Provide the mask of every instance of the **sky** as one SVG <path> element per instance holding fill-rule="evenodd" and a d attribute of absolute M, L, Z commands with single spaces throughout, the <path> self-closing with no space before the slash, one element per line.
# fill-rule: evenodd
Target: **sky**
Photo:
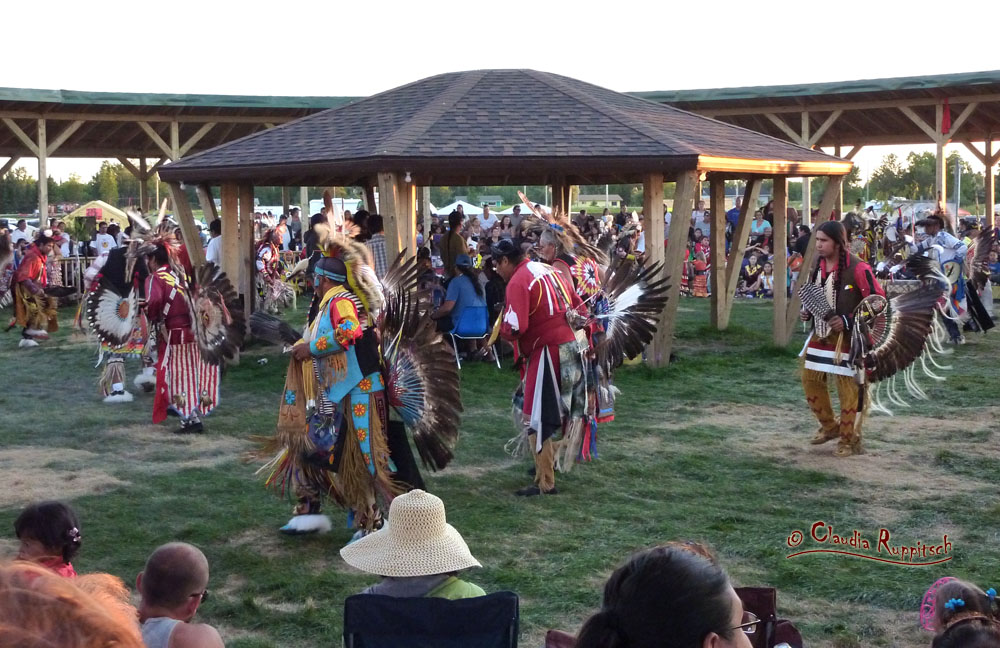
<path fill-rule="evenodd" d="M 0 87 L 134 92 L 281 95 L 368 95 L 439 73 L 480 68 L 528 68 L 561 74 L 623 92 L 805 83 L 1000 70 L 1000 47 L 978 26 L 995 23 L 1000 13 L 996 0 L 970 0 L 941 6 L 892 0 L 842 0 L 831 5 L 782 0 L 693 2 L 624 0 L 582 3 L 511 0 L 497 2 L 384 0 L 377 3 L 322 0 L 245 1 L 187 0 L 153 3 L 115 0 L 22 2 L 3 0 L 0 18 L 5 53 L 0 68 Z M 60 180 L 75 172 L 89 180 L 101 162 L 53 159 L 48 172 Z M 882 147 L 863 150 L 855 160 L 866 176 L 888 151 L 905 154 L 907 149 Z M 960 7 L 960 17 L 947 16 L 951 6 Z M 23 165 L 34 174 L 33 161 Z"/>

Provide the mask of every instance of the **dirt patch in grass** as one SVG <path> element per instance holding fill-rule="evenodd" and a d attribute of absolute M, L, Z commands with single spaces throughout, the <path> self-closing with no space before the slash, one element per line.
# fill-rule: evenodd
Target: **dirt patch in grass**
<path fill-rule="evenodd" d="M 800 631 L 807 624 L 814 628 L 818 626 L 827 628 L 827 632 L 805 631 L 803 639 L 808 646 L 820 648 L 850 648 L 874 645 L 888 646 L 895 648 L 930 645 L 931 634 L 919 628 L 919 615 L 916 609 L 909 611 L 888 610 L 865 605 L 791 598 L 778 596 L 778 616 L 792 621 Z M 872 635 L 857 637 L 836 630 L 857 622 L 871 627 Z"/>
<path fill-rule="evenodd" d="M 722 406 L 707 407 L 690 421 L 660 423 L 657 428 L 672 431 L 712 427 L 734 431 L 723 440 L 727 452 L 764 457 L 795 468 L 812 470 L 837 475 L 870 488 L 871 498 L 863 507 L 865 515 L 882 523 L 893 523 L 905 513 L 907 504 L 950 495 L 973 493 L 989 486 L 989 482 L 958 474 L 936 464 L 936 454 L 943 449 L 960 458 L 988 458 L 1000 460 L 1000 447 L 989 442 L 955 440 L 956 432 L 981 435 L 1000 412 L 1000 408 L 991 408 L 945 419 L 915 416 L 869 416 L 864 424 L 865 454 L 848 458 L 835 458 L 836 440 L 815 447 L 809 443 L 817 424 L 804 404 L 800 407 L 742 405 L 737 408 Z M 633 438 L 630 443 L 652 450 L 674 445 L 683 450 L 687 442 L 682 439 L 671 440 L 671 435 Z"/>
<path fill-rule="evenodd" d="M 100 455 L 86 451 L 66 449 L 57 450 L 41 447 L 16 447 L 0 450 L 0 472 L 6 476 L 6 488 L 0 490 L 0 508 L 13 508 L 22 506 L 29 502 L 50 499 L 70 500 L 86 495 L 103 493 L 114 488 L 128 484 L 105 470 L 89 467 L 88 464 L 100 463 Z M 78 463 L 77 469 L 70 467 Z"/>

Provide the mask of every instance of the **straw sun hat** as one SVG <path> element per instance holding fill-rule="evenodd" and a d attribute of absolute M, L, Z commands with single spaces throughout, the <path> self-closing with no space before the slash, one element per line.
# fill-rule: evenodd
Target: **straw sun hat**
<path fill-rule="evenodd" d="M 386 577 L 415 577 L 454 572 L 481 565 L 471 554 L 467 545 L 457 530 L 446 522 L 445 509 L 441 499 L 420 489 L 396 497 L 391 503 L 387 522 L 382 529 L 342 548 L 340 553 L 345 562 L 359 570 Z"/>

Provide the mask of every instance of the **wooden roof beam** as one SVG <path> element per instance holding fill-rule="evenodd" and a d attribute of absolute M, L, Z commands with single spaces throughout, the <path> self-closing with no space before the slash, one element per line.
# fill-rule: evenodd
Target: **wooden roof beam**
<path fill-rule="evenodd" d="M 686 105 L 685 110 L 716 118 L 727 116 L 792 113 L 798 113 L 805 109 L 812 112 L 830 112 L 838 110 L 855 111 L 909 107 L 933 106 L 941 103 L 941 98 L 933 97 L 916 99 L 821 103 L 805 105 L 800 104 L 784 106 L 746 106 L 727 108 L 699 108 L 693 105 L 702 102 L 676 102 L 677 106 Z M 1000 102 L 1000 93 L 979 95 L 967 95 L 948 97 L 950 103 L 961 105 L 974 102 L 985 103 Z"/>
<path fill-rule="evenodd" d="M 950 139 L 953 138 L 958 131 L 978 106 L 978 103 L 974 102 L 968 104 L 965 108 L 952 123 L 949 133 L 946 134 Z"/>
<path fill-rule="evenodd" d="M 17 156 L 12 156 L 0 169 L 0 179 L 21 159 Z"/>
<path fill-rule="evenodd" d="M 21 129 L 19 125 L 10 118 L 5 117 L 1 119 L 4 123 L 24 146 L 31 152 L 34 157 L 39 157 L 40 150 L 36 143 Z"/>
<path fill-rule="evenodd" d="M 797 144 L 804 144 L 804 138 L 800 133 L 796 133 L 786 122 L 773 113 L 763 113 L 766 118 L 788 136 L 791 141 Z"/>
<path fill-rule="evenodd" d="M 85 122 L 82 120 L 78 120 L 71 123 L 65 128 L 60 133 L 55 139 L 48 143 L 47 148 L 47 155 L 52 156 L 56 150 L 66 142 Z"/>
<path fill-rule="evenodd" d="M 173 159 L 173 151 L 171 148 L 155 130 L 147 122 L 141 121 L 137 123 L 140 127 L 160 150 L 169 158 Z"/>
<path fill-rule="evenodd" d="M 220 123 L 269 125 L 273 126 L 298 119 L 316 111 L 304 111 L 299 115 L 276 116 L 272 115 L 249 116 L 235 115 L 230 116 L 214 114 L 198 115 L 176 115 L 129 113 L 52 112 L 42 112 L 18 110 L 0 110 L 0 118 L 23 119 L 37 119 L 42 118 L 52 121 L 69 121 L 128 122 L 134 123 L 143 122 L 152 123 L 175 122 L 189 124 Z"/>
<path fill-rule="evenodd" d="M 179 157 L 184 157 L 203 137 L 217 125 L 216 121 L 205 124 L 179 148 Z"/>
<path fill-rule="evenodd" d="M 933 127 L 928 124 L 911 108 L 907 106 L 898 106 L 899 110 L 904 114 L 929 137 L 931 141 L 936 143 L 940 138 L 940 136 Z"/>
<path fill-rule="evenodd" d="M 836 110 L 827 117 L 827 118 L 815 133 L 809 136 L 806 144 L 809 148 L 813 148 L 816 144 L 843 113 L 843 110 Z"/>

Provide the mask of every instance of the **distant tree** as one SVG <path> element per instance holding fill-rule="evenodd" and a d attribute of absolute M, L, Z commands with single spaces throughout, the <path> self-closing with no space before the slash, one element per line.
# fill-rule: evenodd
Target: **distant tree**
<path fill-rule="evenodd" d="M 117 173 L 114 165 L 106 160 L 102 164 L 99 170 L 92 180 L 92 184 L 95 190 L 95 194 L 97 198 L 113 206 L 117 206 L 119 198 Z"/>
<path fill-rule="evenodd" d="M 62 200 L 66 202 L 77 203 L 82 203 L 86 201 L 87 197 L 87 189 L 86 184 L 82 183 L 79 175 L 72 173 L 67 180 L 63 182 L 61 186 L 62 196 Z"/>
<path fill-rule="evenodd" d="M 35 179 L 30 176 L 24 167 L 16 167 L 0 179 L 0 213 L 18 214 L 23 213 L 33 213 L 37 206 L 37 192 Z"/>

